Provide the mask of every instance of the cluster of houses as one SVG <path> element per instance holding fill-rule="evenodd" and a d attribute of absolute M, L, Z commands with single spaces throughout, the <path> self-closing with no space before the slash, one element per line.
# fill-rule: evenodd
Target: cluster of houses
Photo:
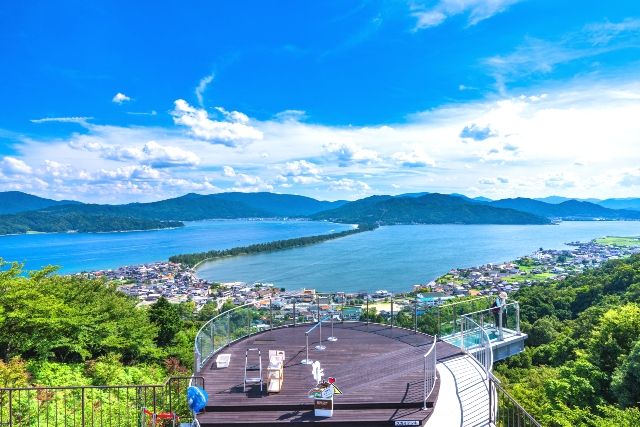
<path fill-rule="evenodd" d="M 448 273 L 432 282 L 428 286 L 432 291 L 455 296 L 478 295 L 489 295 L 504 291 L 508 293 L 518 290 L 522 287 L 549 281 L 563 280 L 570 275 L 579 273 L 591 268 L 595 268 L 609 260 L 625 257 L 640 252 L 640 247 L 619 247 L 601 244 L 593 241 L 587 243 L 573 242 L 568 244 L 572 249 L 558 250 L 538 250 L 530 255 L 511 262 L 484 265 L 465 269 L 452 269 Z"/>
<path fill-rule="evenodd" d="M 163 297 L 173 303 L 193 301 L 199 308 L 211 299 L 210 291 L 211 283 L 198 277 L 193 270 L 178 263 L 164 262 L 157 262 L 148 264 L 125 266 L 116 269 L 102 270 L 86 273 L 89 277 L 97 278 L 101 277 L 122 283 L 118 288 L 123 292 L 139 299 L 141 305 L 151 304 Z"/>

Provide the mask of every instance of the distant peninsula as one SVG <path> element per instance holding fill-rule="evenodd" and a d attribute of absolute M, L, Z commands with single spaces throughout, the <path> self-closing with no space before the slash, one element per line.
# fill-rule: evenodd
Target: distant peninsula
<path fill-rule="evenodd" d="M 327 234 L 318 235 L 281 240 L 221 250 L 212 250 L 205 252 L 177 255 L 170 257 L 169 261 L 186 265 L 190 267 L 195 267 L 203 262 L 217 259 L 243 255 L 251 255 L 261 253 L 270 252 L 306 246 L 344 237 L 355 234 L 376 229 L 378 225 L 368 224 L 361 224 L 356 228 L 349 230 Z"/>

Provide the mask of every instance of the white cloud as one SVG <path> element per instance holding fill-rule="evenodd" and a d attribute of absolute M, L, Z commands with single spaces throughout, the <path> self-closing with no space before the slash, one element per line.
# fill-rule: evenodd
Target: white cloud
<path fill-rule="evenodd" d="M 289 109 L 291 110 L 286 110 L 275 114 L 274 119 L 284 122 L 296 122 L 304 120 L 306 117 L 306 112 L 302 110 Z"/>
<path fill-rule="evenodd" d="M 488 70 L 489 74 L 495 77 L 498 88 L 504 93 L 507 83 L 532 74 L 547 74 L 553 71 L 557 66 L 575 61 L 597 57 L 599 55 L 628 48 L 636 48 L 640 42 L 640 19 L 628 19 L 620 22 L 592 23 L 577 31 L 569 32 L 555 40 L 550 40 L 528 37 L 513 52 L 503 55 L 498 55 L 487 58 L 483 61 Z"/>
<path fill-rule="evenodd" d="M 71 123 L 75 123 L 83 125 L 88 125 L 88 120 L 94 119 L 91 117 L 46 117 L 48 118 L 33 119 L 29 120 L 33 123 L 46 123 L 50 122 Z"/>
<path fill-rule="evenodd" d="M 292 176 L 310 175 L 314 176 L 318 176 L 321 172 L 320 168 L 315 164 L 305 160 L 296 160 L 291 162 L 287 162 L 285 165 L 285 170 L 287 175 Z"/>
<path fill-rule="evenodd" d="M 328 126 L 295 121 L 245 119 L 241 113 L 215 110 L 220 122 L 249 126 L 259 132 L 262 138 L 228 146 L 208 143 L 204 138 L 187 135 L 178 127 L 86 125 L 82 132 L 71 132 L 65 137 L 35 139 L 17 136 L 11 156 L 32 168 L 31 175 L 12 175 L 2 172 L 0 182 L 3 188 L 42 189 L 59 197 L 78 197 L 96 201 L 154 200 L 202 187 L 202 191 L 265 190 L 275 187 L 324 199 L 347 198 L 376 191 L 393 192 L 392 183 L 407 191 L 455 192 L 495 197 L 542 196 L 557 193 L 559 188 L 568 188 L 574 197 L 628 197 L 629 187 L 637 181 L 640 129 L 640 81 L 590 81 L 537 91 L 521 96 L 505 96 L 471 102 L 446 105 L 412 116 L 406 122 L 382 126 Z M 479 143 L 463 143 L 460 137 L 461 129 L 475 123 L 481 128 L 487 127 L 496 135 Z M 494 179 L 495 185 L 478 185 L 481 179 Z M 438 170 L 413 166 L 437 164 Z M 195 113 L 204 111 L 187 105 Z M 509 182 L 498 181 L 501 176 Z"/>
<path fill-rule="evenodd" d="M 137 116 L 155 116 L 157 115 L 157 111 L 155 110 L 153 110 L 149 112 L 127 112 L 127 114 Z"/>
<path fill-rule="evenodd" d="M 0 160 L 0 170 L 3 174 L 8 175 L 28 175 L 32 173 L 32 168 L 23 161 L 14 157 L 6 156 Z"/>
<path fill-rule="evenodd" d="M 214 73 L 211 73 L 200 80 L 198 85 L 195 90 L 195 94 L 198 100 L 200 106 L 202 107 L 204 106 L 203 97 L 204 93 L 208 86 L 208 85 L 212 83 L 215 77 Z"/>
<path fill-rule="evenodd" d="M 435 161 L 429 156 L 428 156 L 420 146 L 414 146 L 412 150 L 408 152 L 397 152 L 392 155 L 392 159 L 399 163 L 403 166 L 410 167 L 416 167 L 435 166 Z"/>
<path fill-rule="evenodd" d="M 131 98 L 123 93 L 119 92 L 112 98 L 112 102 L 115 103 L 120 104 L 131 101 Z"/>
<path fill-rule="evenodd" d="M 577 186 L 574 180 L 566 176 L 562 173 L 558 173 L 551 176 L 547 177 L 545 181 L 545 185 L 550 188 L 557 189 L 564 189 L 571 188 Z"/>
<path fill-rule="evenodd" d="M 344 191 L 348 193 L 363 194 L 371 191 L 371 187 L 366 183 L 362 181 L 345 178 L 330 181 L 330 189 L 333 191 Z"/>
<path fill-rule="evenodd" d="M 171 113 L 175 123 L 186 127 L 190 130 L 190 134 L 196 138 L 229 146 L 234 146 L 241 142 L 246 141 L 259 140 L 263 138 L 263 133 L 257 129 L 248 124 L 249 120 L 247 116 L 242 113 L 235 111 L 229 112 L 220 107 L 216 108 L 224 115 L 226 121 L 218 121 L 210 119 L 208 113 L 203 109 L 198 109 L 190 105 L 185 101 L 180 99 L 175 101 L 175 108 Z"/>
<path fill-rule="evenodd" d="M 420 3 L 416 3 L 412 5 L 412 15 L 417 19 L 415 30 L 423 29 L 438 26 L 445 22 L 448 18 L 462 14 L 467 14 L 467 25 L 472 26 L 495 15 L 503 12 L 511 6 L 522 0 L 439 0 L 433 7 L 427 7 Z"/>
<path fill-rule="evenodd" d="M 73 140 L 69 144 L 72 148 L 82 150 L 93 152 L 98 152 L 102 158 L 123 162 L 127 162 L 132 161 L 158 168 L 174 167 L 179 166 L 197 166 L 200 162 L 200 158 L 194 153 L 190 151 L 184 150 L 178 147 L 161 145 L 155 141 L 150 141 L 141 146 L 133 146 L 103 145 L 95 140 Z"/>
<path fill-rule="evenodd" d="M 349 142 L 347 143 L 336 143 L 332 142 L 323 146 L 330 159 L 337 160 L 340 166 L 346 166 L 353 163 L 368 163 L 375 162 L 380 160 L 379 154 L 375 151 L 370 149 L 366 149 L 357 144 Z"/>

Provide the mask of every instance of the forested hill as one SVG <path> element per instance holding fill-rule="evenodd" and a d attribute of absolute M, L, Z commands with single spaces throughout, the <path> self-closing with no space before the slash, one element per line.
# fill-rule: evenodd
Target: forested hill
<path fill-rule="evenodd" d="M 164 221 L 134 217 L 116 216 L 98 213 L 67 212 L 60 210 L 45 210 L 41 211 L 32 211 L 0 216 L 0 234 L 22 234 L 30 232 L 101 232 L 147 230 L 178 227 L 184 226 L 183 222 L 175 221 Z"/>
<path fill-rule="evenodd" d="M 0 214 L 8 214 L 36 210 L 56 206 L 73 204 L 77 204 L 80 202 L 65 200 L 59 201 L 40 197 L 17 191 L 7 191 L 5 192 L 0 192 Z"/>
<path fill-rule="evenodd" d="M 581 220 L 601 219 L 614 220 L 636 220 L 640 219 L 640 212 L 629 210 L 621 210 L 611 209 L 592 203 L 584 201 L 568 200 L 560 203 L 554 204 L 526 198 L 515 198 L 513 199 L 505 199 L 489 202 L 488 204 L 495 207 L 515 209 L 524 212 L 549 218 L 570 220 L 574 219 Z"/>
<path fill-rule="evenodd" d="M 529 335 L 525 352 L 497 365 L 496 371 L 515 398 L 545 426 L 640 426 L 640 260 L 640 254 L 627 259 L 607 262 L 604 266 L 554 284 L 527 287 L 510 296 L 520 302 L 523 330 Z"/>
<path fill-rule="evenodd" d="M 441 224 L 450 223 L 473 224 L 546 224 L 551 223 L 548 219 L 532 214 L 504 208 L 495 207 L 465 199 L 461 197 L 434 193 L 416 197 L 373 196 L 346 204 L 338 208 L 313 215 L 310 218 L 346 223 L 354 223 L 363 222 L 385 224 Z"/>

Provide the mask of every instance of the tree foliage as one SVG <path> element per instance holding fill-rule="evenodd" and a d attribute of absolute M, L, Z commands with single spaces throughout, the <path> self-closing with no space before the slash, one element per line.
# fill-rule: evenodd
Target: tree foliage
<path fill-rule="evenodd" d="M 496 371 L 515 398 L 545 426 L 640 426 L 640 284 L 640 254 L 627 259 L 610 261 L 603 266 L 555 283 L 524 288 L 513 296 L 521 303 L 522 325 L 529 338 L 524 353 L 497 364 Z"/>

